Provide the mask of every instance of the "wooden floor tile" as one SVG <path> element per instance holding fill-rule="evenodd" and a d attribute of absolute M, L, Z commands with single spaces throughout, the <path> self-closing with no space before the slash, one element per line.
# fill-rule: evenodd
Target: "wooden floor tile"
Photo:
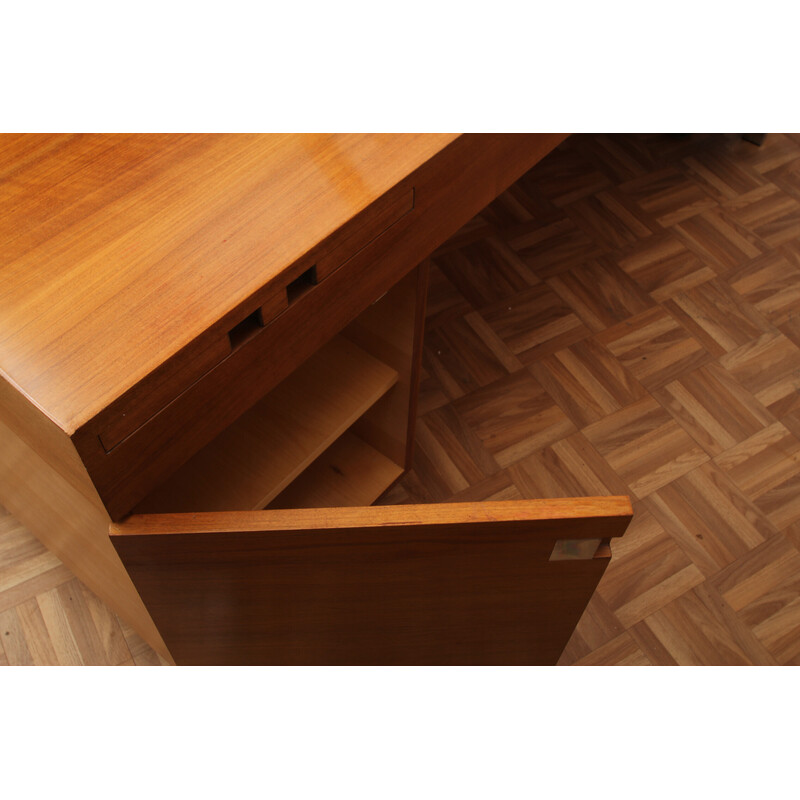
<path fill-rule="evenodd" d="M 601 581 L 597 591 L 624 626 L 629 628 L 703 581 L 704 575 L 646 508 L 638 507 L 629 534 L 612 547 L 612 561 Z"/>
<path fill-rule="evenodd" d="M 800 555 L 783 534 L 777 533 L 720 572 L 709 581 L 735 612 L 749 607 L 755 610 L 761 605 L 761 612 L 755 615 L 759 621 L 769 616 L 770 609 L 759 603 L 760 598 L 786 583 L 793 585 L 800 576 Z"/>
<path fill-rule="evenodd" d="M 737 154 L 744 162 L 752 165 L 759 173 L 764 174 L 797 160 L 800 147 L 792 138 L 784 134 L 777 133 L 768 135 L 760 147 L 743 150 Z"/>
<path fill-rule="evenodd" d="M 584 262 L 549 279 L 547 283 L 587 326 L 592 332 L 598 332 L 654 306 L 652 298 L 609 257 Z"/>
<path fill-rule="evenodd" d="M 755 505 L 763 512 L 776 527 L 783 528 L 793 524 L 800 519 L 800 475 L 793 475 L 781 484 L 765 492 L 754 501 Z"/>
<path fill-rule="evenodd" d="M 797 640 L 797 631 L 800 626 L 800 599 L 796 599 L 768 618 L 754 626 L 753 631 L 773 655 L 778 663 L 784 665 L 800 665 L 800 645 Z"/>
<path fill-rule="evenodd" d="M 758 237 L 762 241 L 772 247 L 800 238 L 800 203 L 792 197 L 786 194 L 773 184 L 768 183 L 760 187 L 727 202 L 722 206 L 727 214 Z"/>
<path fill-rule="evenodd" d="M 575 666 L 606 666 L 610 665 L 625 666 L 646 666 L 652 664 L 628 633 L 624 633 L 575 662 Z"/>
<path fill-rule="evenodd" d="M 646 499 L 645 506 L 706 576 L 710 576 L 747 553 L 775 533 L 776 529 L 769 521 L 716 464 L 708 462 L 655 492 Z"/>
<path fill-rule="evenodd" d="M 540 282 L 532 269 L 502 239 L 491 237 L 437 257 L 434 261 L 443 274 L 474 309 L 479 309 L 496 301 L 516 294 L 525 289 Z"/>
<path fill-rule="evenodd" d="M 800 349 L 800 316 L 793 313 L 787 315 L 787 319 L 777 326 L 777 330 L 781 333 L 795 345 Z"/>
<path fill-rule="evenodd" d="M 577 427 L 581 428 L 645 397 L 646 391 L 614 357 L 602 346 L 592 339 L 586 339 L 531 364 L 529 370 Z"/>
<path fill-rule="evenodd" d="M 777 252 L 796 268 L 800 268 L 800 240 L 794 240 L 783 244 L 773 249 Z"/>
<path fill-rule="evenodd" d="M 662 304 L 682 326 L 712 355 L 720 356 L 774 330 L 766 318 L 750 305 L 742 302 L 740 298 L 724 280 L 713 279 L 677 294 Z"/>
<path fill-rule="evenodd" d="M 85 606 L 88 610 L 95 631 L 102 650 L 102 664 L 115 665 L 120 664 L 130 659 L 131 655 L 124 638 L 119 620 L 101 600 L 85 586 L 79 584 Z"/>
<path fill-rule="evenodd" d="M 23 563 L 17 565 L 17 569 L 5 570 L 1 577 L 3 589 L 0 589 L 0 610 L 12 607 L 23 601 L 27 597 L 47 591 L 71 580 L 73 576 L 71 572 L 51 554 L 47 553 L 27 558 Z"/>
<path fill-rule="evenodd" d="M 487 477 L 482 480 L 472 484 L 466 489 L 449 497 L 447 502 L 474 502 L 516 500 L 524 499 L 526 495 L 522 495 L 506 470 L 503 470 Z"/>
<path fill-rule="evenodd" d="M 653 223 L 649 215 L 643 213 L 630 198 L 612 189 L 598 192 L 565 206 L 564 210 L 567 216 L 591 238 L 603 247 L 616 249 L 648 237 L 653 233 L 661 230 L 660 226 Z"/>
<path fill-rule="evenodd" d="M 464 320 L 481 341 L 486 350 L 490 352 L 499 364 L 509 373 L 515 372 L 522 368 L 523 364 L 496 332 L 476 310 L 464 315 Z"/>
<path fill-rule="evenodd" d="M 557 159 L 546 159 L 537 166 L 536 172 L 537 184 L 541 192 L 556 205 L 560 207 L 596 193 L 611 185 L 609 178 L 591 162 L 573 148 L 572 143 L 567 140 L 555 150 L 558 155 Z"/>
<path fill-rule="evenodd" d="M 796 158 L 776 168 L 765 173 L 765 177 L 768 177 L 769 181 L 780 189 L 786 194 L 792 197 L 796 200 L 800 200 L 800 167 Z"/>
<path fill-rule="evenodd" d="M 680 241 L 700 259 L 719 274 L 723 274 L 738 267 L 743 263 L 758 257 L 765 252 L 765 244 L 761 242 L 756 243 L 753 236 L 739 229 L 734 221 L 722 215 L 718 210 L 714 209 L 686 220 L 674 226 L 671 231 Z"/>
<path fill-rule="evenodd" d="M 621 495 L 628 494 L 628 488 L 581 433 L 576 433 L 509 466 L 506 470 L 523 497 L 558 498 L 567 497 Z"/>
<path fill-rule="evenodd" d="M 513 300 L 508 300 L 486 307 L 480 315 L 523 363 L 531 363 L 542 357 L 568 346 L 589 336 L 591 331 L 562 299 L 545 283 L 519 293 Z"/>
<path fill-rule="evenodd" d="M 693 591 L 689 591 L 639 623 L 631 629 L 632 636 L 646 657 L 655 663 L 670 663 L 690 665 L 746 665 L 752 662 L 728 630 L 720 625 L 716 616 Z"/>
<path fill-rule="evenodd" d="M 80 665 L 88 663 L 80 649 L 80 644 L 73 631 L 58 587 L 42 594 L 37 597 L 37 602 L 47 633 L 52 644 L 59 664 L 66 665 Z"/>
<path fill-rule="evenodd" d="M 504 376 L 509 375 L 509 371 L 496 354 L 484 341 L 476 330 L 462 317 L 427 333 L 430 354 L 435 357 L 428 363 L 437 363 L 436 374 L 450 388 L 453 396 L 461 396 L 475 389 L 487 385 Z"/>
<path fill-rule="evenodd" d="M 627 484 L 637 497 L 644 497 L 709 460 L 709 456 L 654 399 L 647 397 L 583 429 L 586 437 Z"/>
<path fill-rule="evenodd" d="M 544 226 L 533 226 L 527 231 L 520 231 L 509 241 L 510 245 L 536 273 L 539 278 L 547 278 L 589 259 L 603 255 L 603 249 L 571 220 L 564 218 Z"/>
<path fill-rule="evenodd" d="M 752 167 L 715 150 L 705 150 L 684 159 L 683 164 L 688 168 L 689 174 L 707 193 L 721 203 L 738 197 L 764 185 L 765 179 Z"/>
<path fill-rule="evenodd" d="M 734 611 L 712 585 L 707 581 L 695 587 L 693 591 L 697 596 L 712 613 L 719 627 L 725 630 L 748 659 L 750 664 L 762 666 L 773 666 L 779 663 L 747 623 Z"/>
<path fill-rule="evenodd" d="M 456 233 L 438 247 L 431 256 L 435 263 L 436 259 L 442 255 L 453 252 L 482 240 L 494 233 L 495 228 L 491 221 L 486 218 L 486 208 L 484 210 L 462 226 Z"/>
<path fill-rule="evenodd" d="M 417 445 L 433 464 L 435 470 L 448 484 L 450 494 L 460 491 L 475 483 L 479 482 L 485 477 L 499 471 L 499 466 L 470 426 L 466 425 L 454 409 L 450 405 L 431 412 L 416 423 L 421 426 L 417 434 Z"/>
<path fill-rule="evenodd" d="M 775 250 L 770 252 L 752 261 L 729 275 L 728 280 L 732 289 L 740 295 L 774 325 L 780 325 L 795 317 L 800 317 L 800 270 L 789 263 L 787 259 Z"/>
<path fill-rule="evenodd" d="M 594 135 L 574 136 L 570 138 L 573 149 L 584 156 L 593 166 L 609 177 L 612 183 L 617 185 L 646 174 L 652 170 L 653 166 L 651 159 L 642 155 L 635 147 L 631 147 L 631 141 L 618 136 L 606 134 L 592 134 Z"/>
<path fill-rule="evenodd" d="M 794 343 L 781 333 L 765 333 L 757 339 L 731 351 L 720 358 L 719 363 L 763 404 L 774 416 L 779 417 L 800 409 L 800 349 Z"/>
<path fill-rule="evenodd" d="M 673 167 L 668 167 L 624 183 L 619 186 L 620 191 L 629 197 L 646 213 L 654 218 L 660 225 L 668 227 L 701 213 L 718 205 L 716 200 L 709 194 L 689 175 Z"/>
<path fill-rule="evenodd" d="M 678 380 L 652 392 L 653 396 L 709 455 L 718 456 L 773 423 L 774 418 L 755 397 L 734 380 L 729 373 L 716 363 L 711 363 L 688 373 Z"/>
<path fill-rule="evenodd" d="M 31 598 L 0 615 L 0 631 L 3 637 L 3 643 L 6 659 L 10 665 L 21 666 L 30 666 L 34 665 L 49 666 L 58 665 L 59 661 L 36 598 Z"/>
<path fill-rule="evenodd" d="M 657 301 L 663 301 L 679 292 L 700 284 L 716 276 L 714 269 L 702 260 L 669 231 L 648 238 L 622 250 L 617 258 L 617 264 Z"/>
<path fill-rule="evenodd" d="M 509 230 L 531 223 L 549 224 L 565 217 L 563 212 L 544 195 L 536 181 L 526 180 L 524 176 L 492 202 L 480 215 L 483 219 L 492 224 L 495 229 L 504 234 Z"/>
<path fill-rule="evenodd" d="M 416 435 L 415 474 L 425 487 L 425 502 L 441 502 L 454 493 L 467 489 L 470 484 L 455 461 L 428 427 L 424 419 L 419 419 L 417 423 Z"/>
<path fill-rule="evenodd" d="M 726 472 L 743 492 L 750 498 L 754 500 L 784 483 L 800 472 L 800 440 L 781 423 L 775 422 L 715 457 L 715 463 Z"/>
<path fill-rule="evenodd" d="M 782 529 L 800 520 L 800 440 L 780 423 L 776 423 L 715 458 L 716 463 L 729 474 L 732 479 L 776 528 Z"/>
<path fill-rule="evenodd" d="M 573 424 L 532 376 L 523 370 L 500 380 L 455 402 L 454 407 L 463 420 L 473 428 L 478 437 L 500 466 L 504 467 L 576 431 Z"/>
<path fill-rule="evenodd" d="M 131 659 L 136 666 L 163 666 L 167 664 L 165 660 L 148 646 L 128 624 L 121 620 L 121 625 L 126 644 L 131 654 Z"/>
<path fill-rule="evenodd" d="M 685 372 L 710 361 L 712 356 L 686 330 L 679 322 L 662 307 L 656 307 L 632 317 L 596 335 L 596 341 L 605 346 L 633 376 L 648 389 L 657 388 L 679 377 Z"/>
<path fill-rule="evenodd" d="M 420 372 L 420 387 L 417 402 L 418 415 L 422 416 L 435 409 L 447 404 L 454 397 L 460 396 L 456 386 L 456 393 L 448 395 L 440 382 L 429 370 L 430 368 L 437 369 L 436 362 L 432 366 L 427 354 L 423 354 L 423 361 Z"/>
<path fill-rule="evenodd" d="M 782 534 L 778 534 L 715 578 L 714 583 L 718 592 L 777 661 L 782 664 L 795 663 L 800 655 L 800 642 L 796 633 L 800 625 L 800 553 Z"/>
<path fill-rule="evenodd" d="M 575 630 L 565 650 L 566 659 L 573 662 L 602 647 L 610 641 L 615 639 L 624 632 L 624 628 L 599 594 L 595 593 L 591 599 Z"/>

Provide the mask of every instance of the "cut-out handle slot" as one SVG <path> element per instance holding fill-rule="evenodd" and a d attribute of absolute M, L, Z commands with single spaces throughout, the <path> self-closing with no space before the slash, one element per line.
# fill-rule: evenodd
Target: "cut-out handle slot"
<path fill-rule="evenodd" d="M 286 290 L 288 302 L 290 305 L 298 299 L 317 283 L 317 271 L 316 265 L 311 267 L 287 285 Z"/>
<path fill-rule="evenodd" d="M 246 317 L 227 333 L 233 351 L 250 339 L 260 330 L 264 327 L 262 312 L 261 308 L 259 308 Z"/>
<path fill-rule="evenodd" d="M 578 560 L 588 560 L 598 558 L 611 558 L 610 538 L 602 539 L 557 539 L 549 559 L 551 561 Z"/>

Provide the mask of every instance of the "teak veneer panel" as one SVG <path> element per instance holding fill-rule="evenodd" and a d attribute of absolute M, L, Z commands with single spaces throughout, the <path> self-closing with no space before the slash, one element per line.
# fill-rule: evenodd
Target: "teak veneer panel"
<path fill-rule="evenodd" d="M 553 664 L 558 658 L 609 560 L 607 555 L 583 560 L 549 561 L 556 542 L 562 539 L 605 539 L 622 535 L 632 513 L 627 497 L 442 504 L 361 508 L 284 510 L 219 514 L 137 516 L 110 528 L 113 542 L 179 664 Z"/>
<path fill-rule="evenodd" d="M 90 501 L 91 485 L 87 481 L 80 491 L 75 485 L 77 474 L 64 476 L 0 420 L 0 502 L 47 547 L 98 596 L 131 624 L 153 649 L 170 661 L 170 654 L 131 580 L 110 542 L 108 535 L 109 516 L 97 499 Z M 71 446 L 65 436 L 65 444 L 52 446 L 62 449 Z"/>
<path fill-rule="evenodd" d="M 348 431 L 320 456 L 268 505 L 272 509 L 322 508 L 334 507 L 369 506 L 404 472 L 403 467 L 392 461 L 358 437 L 355 433 Z"/>
<path fill-rule="evenodd" d="M 422 303 L 425 270 L 409 275 L 439 245 L 566 137 L 562 134 L 190 135 L 45 135 L 0 137 L 0 320 L 0 408 L 12 443 L 2 498 L 15 513 L 160 653 L 169 654 L 101 527 L 122 517 L 251 409 L 343 329 L 364 315 L 349 335 L 370 340 L 372 349 L 393 366 L 396 357 L 411 363 L 397 372 L 398 385 L 353 429 L 374 448 L 406 469 L 411 446 L 397 422 L 413 420 L 422 326 L 421 313 L 398 315 L 386 336 L 378 336 L 380 317 L 369 306 L 394 286 L 405 285 L 403 306 Z M 74 514 L 73 522 L 58 528 L 60 514 Z M 226 518 L 231 531 L 241 530 L 236 516 Z M 211 495 L 199 480 L 194 494 Z M 150 519 L 170 525 L 171 514 Z"/>
<path fill-rule="evenodd" d="M 343 433 L 397 382 L 398 373 L 342 337 L 337 337 L 327 344 L 277 387 L 192 459 L 137 507 L 137 513 L 249 510 L 263 508 Z"/>
<path fill-rule="evenodd" d="M 0 232 L 3 293 L 0 302 L 0 363 L 6 375 L 38 402 L 65 431 L 72 433 L 159 365 L 229 316 L 319 243 L 357 223 L 359 214 L 458 137 L 451 134 L 248 134 L 4 136 L 0 141 L 5 172 L 0 194 Z"/>
<path fill-rule="evenodd" d="M 0 303 L 0 369 L 5 379 L 70 435 L 110 515 L 120 518 L 301 363 L 563 139 L 564 134 L 392 134 L 282 135 L 10 136 L 0 139 L 7 166 L 0 192 L 0 277 L 5 288 Z M 281 313 L 280 296 L 288 284 L 317 264 L 324 279 Z M 263 330 L 231 352 L 227 332 L 259 308 L 268 308 Z M 253 379 L 234 393 L 227 389 L 244 372 Z"/>

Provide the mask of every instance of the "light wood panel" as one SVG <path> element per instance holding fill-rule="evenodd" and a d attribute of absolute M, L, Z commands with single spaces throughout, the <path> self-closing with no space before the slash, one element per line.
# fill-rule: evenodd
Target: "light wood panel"
<path fill-rule="evenodd" d="M 398 373 L 345 339 L 337 336 L 189 462 L 138 506 L 135 513 L 253 509 L 262 508 L 274 498 L 397 382 Z"/>
<path fill-rule="evenodd" d="M 0 194 L 0 239 L 3 243 L 3 295 L 0 307 L 4 321 L 0 358 L 6 372 L 70 434 L 151 371 L 221 321 L 220 331 L 240 306 L 308 252 L 309 243 L 318 244 L 339 231 L 342 239 L 359 223 L 358 214 L 457 137 L 450 135 L 284 134 L 268 135 L 92 135 L 3 139 L 5 163 L 14 167 Z M 79 287 L 81 300 L 77 303 L 70 289 Z"/>
<path fill-rule="evenodd" d="M 0 421 L 0 498 L 9 511 L 32 531 L 43 544 L 90 589 L 134 624 L 146 641 L 161 657 L 169 659 L 169 653 L 129 577 L 108 539 L 109 516 L 98 501 L 92 502 L 86 497 L 90 492 L 88 481 L 81 491 Z M 61 573 L 51 558 L 43 556 L 31 564 L 27 559 L 20 565 L 25 576 L 21 581 L 17 570 L 12 593 L 6 602 L 23 601 L 29 603 Z M 30 612 L 34 617 L 26 616 L 34 627 L 16 637 L 36 639 L 42 630 L 32 606 Z M 15 562 L 4 555 L 1 561 L 4 569 Z M 28 652 L 36 664 L 36 654 L 22 648 L 19 653 Z"/>
<path fill-rule="evenodd" d="M 304 508 L 328 508 L 371 505 L 403 473 L 403 468 L 383 455 L 351 432 L 346 432 L 266 506 L 273 509 Z"/>
<path fill-rule="evenodd" d="M 0 357 L 4 378 L 70 436 L 110 516 L 118 519 L 256 402 L 561 140 L 564 134 L 347 134 L 191 135 L 101 135 L 6 138 L 2 146 L 9 168 L 0 184 L 2 271 Z"/>

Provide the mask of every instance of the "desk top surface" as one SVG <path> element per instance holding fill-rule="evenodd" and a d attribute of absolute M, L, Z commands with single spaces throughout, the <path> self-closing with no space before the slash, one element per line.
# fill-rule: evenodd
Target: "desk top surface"
<path fill-rule="evenodd" d="M 404 178 L 458 137 L 450 134 L 170 134 L 124 135 L 37 134 L 0 136 L 0 374 L 70 434 Z"/>

